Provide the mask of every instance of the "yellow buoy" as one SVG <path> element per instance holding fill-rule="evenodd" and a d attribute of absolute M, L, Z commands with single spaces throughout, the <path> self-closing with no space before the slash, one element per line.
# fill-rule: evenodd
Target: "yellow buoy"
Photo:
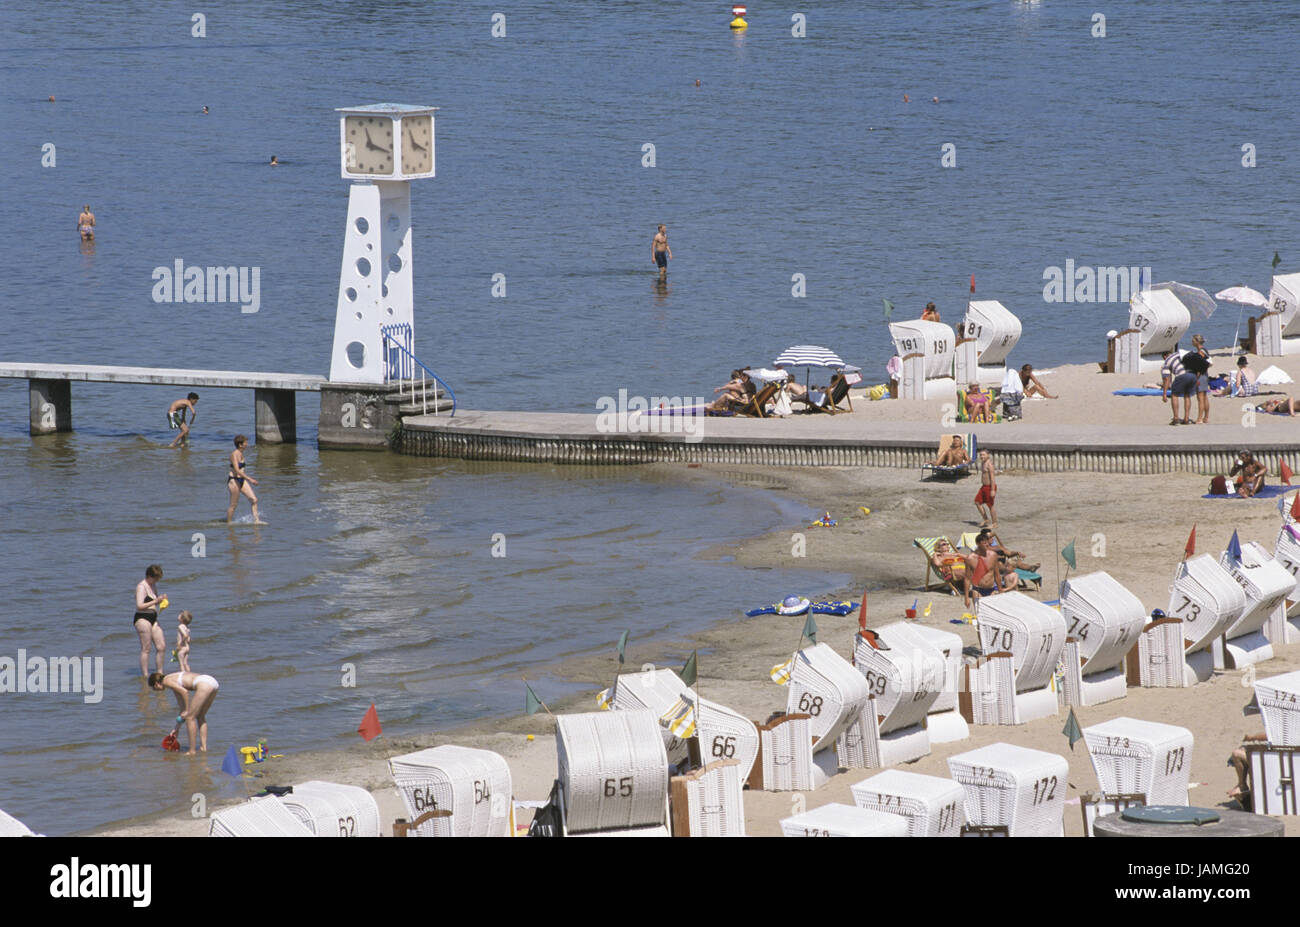
<path fill-rule="evenodd" d="M 730 28 L 734 30 L 747 29 L 748 23 L 742 18 L 738 16 L 730 22 Z"/>

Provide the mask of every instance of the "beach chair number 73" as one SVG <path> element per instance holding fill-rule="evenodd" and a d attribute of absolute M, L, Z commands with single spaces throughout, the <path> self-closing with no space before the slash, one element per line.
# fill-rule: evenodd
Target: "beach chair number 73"
<path fill-rule="evenodd" d="M 1196 621 L 1200 613 L 1200 608 L 1198 604 L 1193 603 L 1189 596 L 1183 595 L 1183 602 L 1179 607 L 1175 609 L 1175 613 L 1182 613 L 1185 611 L 1191 611 L 1191 617 L 1187 619 L 1189 623 Z"/>
<path fill-rule="evenodd" d="M 610 778 L 603 781 L 603 792 L 605 797 L 631 797 L 633 789 L 633 777 L 630 776 L 617 779 Z"/>

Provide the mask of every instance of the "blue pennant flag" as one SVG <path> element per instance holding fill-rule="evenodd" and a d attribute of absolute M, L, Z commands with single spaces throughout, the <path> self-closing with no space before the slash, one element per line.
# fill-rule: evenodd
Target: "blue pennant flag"
<path fill-rule="evenodd" d="M 1235 562 L 1241 562 L 1241 549 L 1237 532 L 1235 529 L 1227 548 L 1227 551 Z"/>
<path fill-rule="evenodd" d="M 223 772 L 236 777 L 241 776 L 243 772 L 242 766 L 239 754 L 235 746 L 231 745 L 222 763 L 221 768 Z"/>

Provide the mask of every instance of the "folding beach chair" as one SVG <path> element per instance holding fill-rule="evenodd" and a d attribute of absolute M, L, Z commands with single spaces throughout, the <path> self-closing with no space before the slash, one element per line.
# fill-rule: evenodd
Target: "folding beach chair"
<path fill-rule="evenodd" d="M 913 545 L 919 549 L 925 558 L 926 570 L 923 582 L 923 591 L 945 588 L 955 595 L 965 595 L 961 583 L 965 568 L 964 559 L 957 556 L 951 541 L 945 536 L 923 538 L 913 538 Z M 940 540 L 948 541 L 950 547 L 954 550 L 953 561 L 950 565 L 953 573 L 953 580 L 945 579 L 933 562 L 935 547 Z M 932 574 L 937 581 L 931 583 Z"/>
<path fill-rule="evenodd" d="M 941 456 L 951 445 L 954 438 L 960 438 L 968 457 L 967 463 L 959 465 L 942 466 L 926 463 L 921 466 L 923 478 L 926 471 L 930 471 L 932 477 L 936 479 L 953 480 L 972 474 L 977 463 L 977 451 L 976 436 L 972 433 L 967 435 L 953 434 L 944 435 L 940 437 L 936 459 Z"/>
<path fill-rule="evenodd" d="M 737 407 L 735 411 L 740 415 L 763 418 L 767 417 L 766 406 L 774 400 L 781 387 L 780 382 L 769 382 L 743 405 Z"/>
<path fill-rule="evenodd" d="M 851 399 L 849 393 L 849 384 L 847 379 L 843 374 L 837 373 L 832 376 L 830 384 L 821 403 L 817 404 L 806 398 L 797 400 L 807 405 L 810 410 L 832 414 L 845 411 L 852 411 Z M 840 403 L 848 402 L 848 410 L 839 408 Z"/>
<path fill-rule="evenodd" d="M 1015 572 L 1020 580 L 1019 585 L 1024 588 L 1033 585 L 1036 591 L 1041 591 L 1043 578 L 1039 572 L 1016 568 Z M 964 532 L 959 539 L 958 546 L 969 550 L 974 551 L 976 546 L 976 539 L 978 532 Z M 1006 548 L 996 533 L 992 533 L 992 540 L 991 547 L 996 550 Z"/>
<path fill-rule="evenodd" d="M 1002 415 L 995 409 L 1000 399 L 1000 394 L 994 389 L 982 390 L 989 398 L 989 415 L 990 423 L 998 423 L 1002 422 Z M 956 404 L 957 422 L 965 424 L 970 422 L 965 410 L 967 389 L 958 388 L 956 392 L 957 400 Z"/>

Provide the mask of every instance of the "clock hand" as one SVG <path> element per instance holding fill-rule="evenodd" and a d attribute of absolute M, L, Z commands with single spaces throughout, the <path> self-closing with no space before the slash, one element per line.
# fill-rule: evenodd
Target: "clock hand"
<path fill-rule="evenodd" d="M 427 147 L 421 146 L 411 137 L 410 142 L 412 147 L 417 150 L 422 151 L 428 151 Z"/>
<path fill-rule="evenodd" d="M 364 129 L 366 137 L 366 149 L 368 150 L 379 151 L 385 153 L 391 153 L 391 151 L 374 144 L 370 136 L 368 128 Z"/>

